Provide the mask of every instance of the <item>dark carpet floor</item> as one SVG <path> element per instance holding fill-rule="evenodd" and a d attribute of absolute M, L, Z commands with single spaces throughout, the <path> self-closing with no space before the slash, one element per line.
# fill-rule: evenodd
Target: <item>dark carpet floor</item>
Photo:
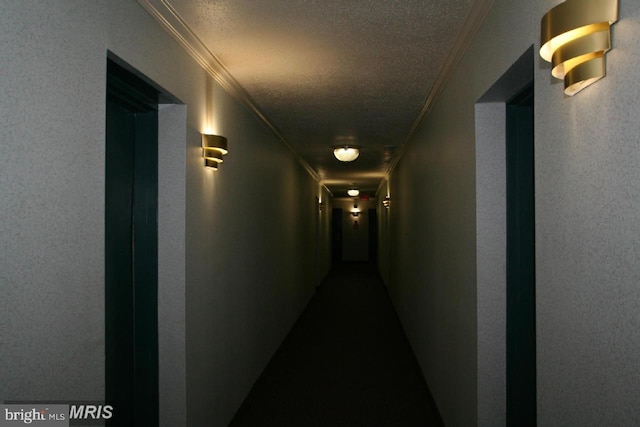
<path fill-rule="evenodd" d="M 230 427 L 341 426 L 443 426 L 421 372 L 375 266 L 367 264 L 341 264 L 334 267 L 258 380 L 231 423 Z"/>

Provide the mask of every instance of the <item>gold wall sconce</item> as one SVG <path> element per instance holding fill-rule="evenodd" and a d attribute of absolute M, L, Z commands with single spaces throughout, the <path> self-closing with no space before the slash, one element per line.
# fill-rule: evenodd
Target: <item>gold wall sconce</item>
<path fill-rule="evenodd" d="M 353 206 L 353 209 L 351 210 L 351 214 L 354 218 L 359 216 L 361 212 L 361 211 L 358 206 L 356 202 Z"/>
<path fill-rule="evenodd" d="M 205 166 L 217 170 L 220 163 L 224 162 L 222 157 L 228 153 L 227 138 L 222 136 L 206 134 L 202 134 L 202 140 L 203 156 L 205 160 Z"/>
<path fill-rule="evenodd" d="M 388 196 L 386 196 L 382 202 L 384 207 L 388 209 L 390 206 L 390 197 Z"/>
<path fill-rule="evenodd" d="M 550 10 L 543 18 L 541 22 L 541 43 L 540 54 L 543 59 L 552 63 L 552 74 L 555 78 L 564 79 L 565 94 L 572 96 L 605 76 L 606 70 L 605 53 L 611 49 L 611 39 L 610 26 L 618 20 L 619 0 L 568 0 Z"/>

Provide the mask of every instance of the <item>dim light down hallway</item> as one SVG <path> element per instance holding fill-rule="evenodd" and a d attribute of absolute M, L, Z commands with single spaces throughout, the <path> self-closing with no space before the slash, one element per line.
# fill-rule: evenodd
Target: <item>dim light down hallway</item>
<path fill-rule="evenodd" d="M 230 427 L 291 426 L 442 426 L 429 391 L 375 266 L 363 263 L 335 265 L 258 380 L 231 422 Z"/>

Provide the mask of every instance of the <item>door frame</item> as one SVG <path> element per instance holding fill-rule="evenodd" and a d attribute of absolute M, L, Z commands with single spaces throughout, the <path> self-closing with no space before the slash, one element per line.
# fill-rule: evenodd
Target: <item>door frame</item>
<path fill-rule="evenodd" d="M 507 255 L 506 148 L 506 103 L 534 80 L 534 71 L 536 56 L 534 46 L 530 46 L 478 100 L 475 106 L 476 207 L 476 294 L 477 326 L 476 334 L 477 344 L 477 418 L 479 427 L 506 426 L 507 403 L 506 376 L 507 347 L 506 342 L 507 321 L 506 310 L 507 298 L 506 259 Z"/>
<path fill-rule="evenodd" d="M 105 401 L 114 406 L 114 417 L 106 423 L 158 425 L 159 419 L 158 318 L 158 230 L 157 226 L 158 196 L 158 91 L 140 78 L 112 60 L 107 58 L 106 180 L 105 219 Z M 121 192 L 127 194 L 126 198 L 119 197 Z"/>

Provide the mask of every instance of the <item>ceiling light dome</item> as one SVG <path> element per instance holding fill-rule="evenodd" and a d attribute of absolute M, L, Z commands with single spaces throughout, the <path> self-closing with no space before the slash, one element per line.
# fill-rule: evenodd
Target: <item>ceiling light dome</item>
<path fill-rule="evenodd" d="M 360 193 L 358 189 L 354 188 L 347 190 L 347 194 L 351 197 L 357 197 L 359 194 Z"/>
<path fill-rule="evenodd" d="M 353 161 L 358 158 L 359 154 L 359 150 L 357 147 L 347 146 L 342 146 L 338 147 L 334 147 L 334 156 L 340 161 L 345 162 L 349 162 Z"/>

